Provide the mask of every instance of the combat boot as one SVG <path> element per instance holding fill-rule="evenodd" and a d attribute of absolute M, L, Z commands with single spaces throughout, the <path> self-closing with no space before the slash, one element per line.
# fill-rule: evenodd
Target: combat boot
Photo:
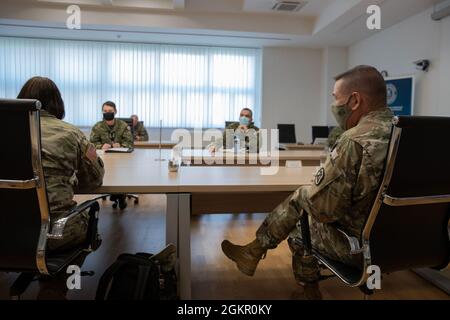
<path fill-rule="evenodd" d="M 239 246 L 233 244 L 227 240 L 224 240 L 221 245 L 223 251 L 226 256 L 230 259 L 235 262 L 239 270 L 246 275 L 253 276 L 256 270 L 259 261 L 265 257 L 267 249 L 263 248 L 259 242 L 255 239 L 254 241 L 244 246 Z"/>
<path fill-rule="evenodd" d="M 298 284 L 300 288 L 299 289 L 294 291 L 291 296 L 291 299 L 296 300 L 322 300 L 322 295 L 319 289 L 319 286 L 317 282 L 311 283 L 305 283 L 299 282 L 296 284 Z"/>
<path fill-rule="evenodd" d="M 294 275 L 297 283 L 303 290 L 294 292 L 293 298 L 296 300 L 322 300 L 322 296 L 319 287 L 318 283 L 321 278 L 320 271 L 317 260 L 314 256 L 310 255 L 304 255 L 304 252 L 294 252 L 292 263 Z"/>
<path fill-rule="evenodd" d="M 313 282 L 315 283 L 306 283 L 303 285 L 304 289 L 304 293 L 306 301 L 307 300 L 322 300 L 322 295 L 319 289 L 319 285 L 318 282 Z"/>

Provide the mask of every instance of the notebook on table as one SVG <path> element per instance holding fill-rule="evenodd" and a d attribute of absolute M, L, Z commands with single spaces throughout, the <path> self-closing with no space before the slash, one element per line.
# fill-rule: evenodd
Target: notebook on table
<path fill-rule="evenodd" d="M 105 153 L 131 153 L 133 150 L 133 148 L 128 148 L 121 147 L 117 148 L 112 148 L 105 150 Z"/>

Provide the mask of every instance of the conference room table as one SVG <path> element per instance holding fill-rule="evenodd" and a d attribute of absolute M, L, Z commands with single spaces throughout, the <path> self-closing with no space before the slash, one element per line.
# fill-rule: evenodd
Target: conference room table
<path fill-rule="evenodd" d="M 279 144 L 279 146 L 281 149 L 288 150 L 325 150 L 326 146 L 325 145 L 305 144 L 297 144 L 291 143 L 293 144 Z"/>
<path fill-rule="evenodd" d="M 320 166 L 326 159 L 327 154 L 325 150 L 323 149 L 307 150 L 293 150 L 281 151 L 277 150 L 264 153 L 236 153 L 232 150 L 219 151 L 212 153 L 204 149 L 186 149 L 182 150 L 182 163 L 192 166 L 271 166 L 275 165 L 284 166 Z"/>
<path fill-rule="evenodd" d="M 165 149 L 171 149 L 178 143 L 171 141 L 163 141 L 159 142 L 151 141 L 135 141 L 134 144 L 134 148 L 137 149 L 160 149 L 158 148 Z"/>
<path fill-rule="evenodd" d="M 183 299 L 191 299 L 191 267 L 190 220 L 192 214 L 213 213 L 242 213 L 269 212 L 301 185 L 311 185 L 317 167 L 299 167 L 295 168 L 279 167 L 208 166 L 180 166 L 177 172 L 170 172 L 168 168 L 168 160 L 171 155 L 171 150 L 138 149 L 131 153 L 98 153 L 105 163 L 105 174 L 103 185 L 92 193 L 97 194 L 124 193 L 149 194 L 163 194 L 167 195 L 166 222 L 166 243 L 174 243 L 177 247 L 180 296 Z"/>
<path fill-rule="evenodd" d="M 134 141 L 134 149 L 171 149 L 177 145 L 177 142 L 173 141 L 163 141 L 159 142 L 155 141 Z M 325 145 L 303 144 L 279 144 L 279 147 L 284 150 L 325 150 L 326 146 Z"/>

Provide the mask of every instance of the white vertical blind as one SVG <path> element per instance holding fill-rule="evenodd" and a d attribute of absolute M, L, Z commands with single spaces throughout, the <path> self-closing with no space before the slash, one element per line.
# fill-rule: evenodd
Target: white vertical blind
<path fill-rule="evenodd" d="M 176 128 L 181 127 L 223 127 L 225 121 L 237 119 L 241 108 L 248 107 L 254 109 L 255 123 L 259 124 L 260 114 L 260 76 L 261 53 L 259 49 L 210 47 L 151 44 L 138 44 L 18 38 L 0 38 L 0 97 L 15 98 L 26 81 L 33 76 L 43 76 L 51 78 L 60 88 L 66 107 L 66 116 L 65 120 L 79 126 L 91 126 L 101 118 L 101 104 L 108 99 L 116 103 L 119 117 L 126 117 L 136 113 L 146 125 L 158 127 L 161 119 L 164 127 Z"/>

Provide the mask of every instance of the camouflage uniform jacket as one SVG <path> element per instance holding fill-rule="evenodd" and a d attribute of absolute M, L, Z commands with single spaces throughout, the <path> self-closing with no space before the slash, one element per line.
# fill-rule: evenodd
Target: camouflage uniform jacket
<path fill-rule="evenodd" d="M 226 127 L 223 133 L 222 138 L 217 140 L 208 146 L 215 146 L 217 150 L 222 148 L 231 149 L 234 147 L 234 142 L 233 140 L 235 135 L 241 138 L 239 139 L 245 139 L 245 145 L 247 149 L 252 150 L 259 151 L 259 128 L 252 123 L 248 127 L 248 131 L 244 132 L 239 129 L 241 123 L 235 122 L 237 123 L 233 123 Z M 230 134 L 232 131 L 233 135 Z"/>
<path fill-rule="evenodd" d="M 141 137 L 139 141 L 148 141 L 149 139 L 149 137 L 147 131 L 142 122 L 138 122 L 134 128 L 133 129 L 133 137 L 135 141 L 137 136 Z"/>
<path fill-rule="evenodd" d="M 114 120 L 114 124 L 111 128 L 104 120 L 99 122 L 93 127 L 91 132 L 90 141 L 94 144 L 97 149 L 101 149 L 104 144 L 110 144 L 119 143 L 122 147 L 133 148 L 133 138 L 129 126 L 124 121 L 117 119 Z"/>
<path fill-rule="evenodd" d="M 386 108 L 368 114 L 362 118 L 357 126 L 344 132 L 322 168 L 318 171 L 312 186 L 299 188 L 297 201 L 300 207 L 306 210 L 313 220 L 321 224 L 330 225 L 340 228 L 352 236 L 360 238 L 363 227 L 379 188 L 383 174 L 391 132 L 393 115 L 390 109 Z M 339 233 L 324 226 L 330 237 L 336 236 L 341 237 Z"/>
<path fill-rule="evenodd" d="M 64 216 L 71 209 L 77 204 L 73 199 L 75 190 L 87 191 L 91 191 L 102 185 L 104 173 L 103 162 L 99 157 L 94 161 L 89 160 L 85 155 L 88 147 L 90 144 L 86 137 L 79 129 L 72 125 L 58 119 L 44 110 L 41 113 L 41 150 L 42 164 L 44 173 L 49 204 L 51 220 L 58 219 Z"/>

